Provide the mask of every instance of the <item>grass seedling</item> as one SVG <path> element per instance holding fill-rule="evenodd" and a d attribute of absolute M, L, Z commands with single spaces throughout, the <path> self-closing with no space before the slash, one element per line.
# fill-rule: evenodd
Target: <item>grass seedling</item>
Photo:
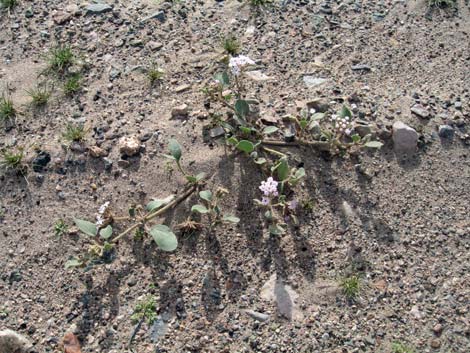
<path fill-rule="evenodd" d="M 134 313 L 131 317 L 132 321 L 136 324 L 142 321 L 146 321 L 148 325 L 152 325 L 157 318 L 157 306 L 154 297 L 150 296 L 137 304 L 135 308 Z"/>
<path fill-rule="evenodd" d="M 54 232 L 57 237 L 60 237 L 66 234 L 68 230 L 68 227 L 64 220 L 60 219 L 56 221 L 56 222 L 54 225 Z"/>
<path fill-rule="evenodd" d="M 414 349 L 413 349 L 409 346 L 400 342 L 394 342 L 392 345 L 392 353 L 414 353 Z"/>
<path fill-rule="evenodd" d="M 80 142 L 84 140 L 86 133 L 86 131 L 82 124 L 68 124 L 62 136 L 66 141 L 71 142 Z"/>
<path fill-rule="evenodd" d="M 3 94 L 0 99 L 0 121 L 6 121 L 12 119 L 16 116 L 16 109 L 15 109 L 12 101 L 10 98 Z"/>
<path fill-rule="evenodd" d="M 48 66 L 48 71 L 62 74 L 67 68 L 73 64 L 75 60 L 75 56 L 72 51 L 70 47 L 66 46 L 58 46 L 58 47 L 51 49 L 47 58 Z"/>
<path fill-rule="evenodd" d="M 230 55 L 234 56 L 238 54 L 240 50 L 241 46 L 238 40 L 237 40 L 236 36 L 232 35 L 228 35 L 222 39 L 222 46 L 225 52 Z"/>
<path fill-rule="evenodd" d="M 164 70 L 159 67 L 155 64 L 152 64 L 147 70 L 147 77 L 149 81 L 151 86 L 159 82 L 163 79 L 164 74 Z"/>
<path fill-rule="evenodd" d="M 357 275 L 352 275 L 350 276 L 342 279 L 340 283 L 343 293 L 348 299 L 355 299 L 358 295 L 360 291 L 360 279 Z"/>
<path fill-rule="evenodd" d="M 21 173 L 25 171 L 25 166 L 23 163 L 24 152 L 23 149 L 18 149 L 18 151 L 14 152 L 10 150 L 3 150 L 1 151 L 0 168 L 6 171 L 15 171 Z"/>
<path fill-rule="evenodd" d="M 12 10 L 18 3 L 18 1 L 16 0 L 0 0 L 0 7 L 5 9 Z"/>
<path fill-rule="evenodd" d="M 35 107 L 41 107 L 46 105 L 49 100 L 51 96 L 52 92 L 47 86 L 42 87 L 40 86 L 36 86 L 38 87 L 32 89 L 28 91 L 26 91 L 31 98 L 32 100 L 31 104 Z"/>
<path fill-rule="evenodd" d="M 64 84 L 63 88 L 65 95 L 70 96 L 74 95 L 75 94 L 81 90 L 81 75 L 79 74 L 75 74 L 69 77 L 68 77 Z"/>

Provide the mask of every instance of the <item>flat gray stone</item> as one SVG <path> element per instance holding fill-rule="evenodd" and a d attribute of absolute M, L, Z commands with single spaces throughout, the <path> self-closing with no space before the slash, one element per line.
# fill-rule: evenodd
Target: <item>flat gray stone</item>
<path fill-rule="evenodd" d="M 420 117 L 424 119 L 428 119 L 430 116 L 430 115 L 429 111 L 425 109 L 422 105 L 418 104 L 416 104 L 411 108 L 411 112 Z"/>
<path fill-rule="evenodd" d="M 87 5 L 86 10 L 87 10 L 87 14 L 100 14 L 111 11 L 112 9 L 113 8 L 109 5 L 104 3 L 98 3 L 94 4 L 91 4 Z"/>
<path fill-rule="evenodd" d="M 312 76 L 306 75 L 308 76 L 304 76 L 303 79 L 304 82 L 307 87 L 312 88 L 320 85 L 328 81 L 328 79 L 324 78 L 320 78 Z"/>

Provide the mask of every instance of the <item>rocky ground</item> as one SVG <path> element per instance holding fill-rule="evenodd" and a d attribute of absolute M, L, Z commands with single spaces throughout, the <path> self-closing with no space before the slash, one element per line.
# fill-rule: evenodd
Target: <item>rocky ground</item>
<path fill-rule="evenodd" d="M 25 147 L 27 161 L 41 160 L 42 168 L 28 171 L 26 177 L 5 173 L 0 179 L 0 330 L 11 329 L 27 337 L 36 352 L 58 352 L 63 335 L 72 331 L 79 339 L 83 352 L 291 352 L 397 352 L 397 342 L 412 349 L 404 352 L 470 352 L 470 219 L 468 215 L 470 182 L 469 136 L 470 112 L 470 7 L 467 1 L 458 0 L 455 9 L 429 9 L 426 1 L 281 1 L 259 12 L 240 1 L 119 1 L 101 3 L 49 0 L 19 1 L 17 6 L 0 14 L 1 92 L 8 92 L 19 111 L 14 124 L 5 124 L 0 132 L 0 149 Z M 207 140 L 202 134 L 217 106 L 208 104 L 201 90 L 220 67 L 221 35 L 232 33 L 241 40 L 242 53 L 255 60 L 261 74 L 248 83 L 248 92 L 260 102 L 260 118 L 273 122 L 294 113 L 316 98 L 334 112 L 346 103 L 384 143 L 383 149 L 348 160 L 305 148 L 285 148 L 294 161 L 303 162 L 307 175 L 299 190 L 303 208 L 299 211 L 300 227 L 278 237 L 268 236 L 253 198 L 259 198 L 258 184 L 265 178 L 253 162 L 226 149 L 222 140 Z M 178 234 L 180 245 L 175 253 L 160 252 L 149 239 L 121 241 L 112 262 L 85 269 L 64 269 L 67 259 L 87 250 L 87 243 L 75 232 L 73 218 L 93 219 L 99 206 L 109 200 L 115 212 L 125 214 L 130 205 L 181 191 L 185 179 L 167 169 L 164 154 L 169 137 L 176 137 L 183 147 L 183 162 L 191 172 L 203 171 L 212 176 L 210 186 L 222 186 L 231 191 L 222 206 L 242 219 L 239 225 L 220 228 L 213 236 L 205 233 L 189 236 Z M 52 79 L 53 95 L 42 109 L 31 108 L 28 91 L 43 79 L 49 51 L 58 45 L 70 45 L 78 59 L 74 69 L 83 71 L 83 90 L 69 98 L 62 93 L 60 80 Z M 157 319 L 137 329 L 131 318 L 137 305 L 149 296 L 155 298 Z M 88 131 L 84 143 L 66 147 L 62 132 L 69 123 L 84 123 Z M 349 301 L 339 283 L 353 270 L 361 274 L 359 296 Z M 119 145 L 121 137 L 137 137 L 140 146 L 133 157 L 123 157 Z M 150 87 L 145 70 L 155 62 L 166 72 L 160 85 Z M 165 224 L 177 225 L 186 218 L 188 208 L 182 205 L 164 218 Z M 62 218 L 70 229 L 63 236 L 56 237 L 53 226 Z"/>

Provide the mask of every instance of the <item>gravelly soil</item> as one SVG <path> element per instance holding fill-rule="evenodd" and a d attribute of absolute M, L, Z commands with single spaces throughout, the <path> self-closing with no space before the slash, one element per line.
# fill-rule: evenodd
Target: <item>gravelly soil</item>
<path fill-rule="evenodd" d="M 50 152 L 52 161 L 42 173 L 31 172 L 25 177 L 0 176 L 0 329 L 11 328 L 31 338 L 37 352 L 57 352 L 60 339 L 71 327 L 81 340 L 83 352 L 126 352 L 134 327 L 130 318 L 137 303 L 150 294 L 156 297 L 159 319 L 152 329 L 144 322 L 133 343 L 135 352 L 391 352 L 394 341 L 414 347 L 415 352 L 468 352 L 470 348 L 470 229 L 469 206 L 470 174 L 468 140 L 470 117 L 470 10 L 467 2 L 458 0 L 457 10 L 428 10 L 425 1 L 334 1 L 325 3 L 305 1 L 285 1 L 258 14 L 236 1 L 182 1 L 175 4 L 141 1 L 112 3 L 113 10 L 102 14 L 87 14 L 86 3 L 22 0 L 12 12 L 0 14 L 1 87 L 10 86 L 12 99 L 22 109 L 14 127 L 0 131 L 0 147 L 26 146 L 28 159 L 34 158 L 34 147 Z M 242 52 L 255 60 L 262 71 L 274 80 L 249 83 L 249 92 L 260 101 L 261 116 L 276 120 L 316 97 L 327 98 L 333 111 L 344 103 L 356 105 L 354 114 L 372 123 L 386 144 L 380 151 L 349 159 L 333 158 L 309 149 L 288 149 L 294 160 L 304 163 L 308 175 L 300 190 L 301 201 L 312 200 L 313 208 L 300 211 L 300 227 L 279 238 L 267 236 L 261 213 L 253 203 L 263 176 L 244 156 L 230 154 L 221 141 L 203 142 L 202 127 L 208 123 L 203 117 L 217 108 L 204 106 L 203 85 L 220 67 L 220 36 L 231 31 L 242 41 Z M 240 225 L 219 229 L 215 234 L 179 235 L 180 247 L 171 255 L 157 250 L 150 240 L 122 240 L 113 262 L 84 269 L 64 270 L 68 258 L 86 250 L 86 243 L 76 233 L 55 237 L 53 224 L 62 217 L 71 227 L 74 216 L 91 219 L 101 203 L 109 200 L 117 213 L 125 213 L 130 203 L 141 203 L 179 191 L 185 181 L 174 172 L 170 175 L 161 156 L 169 137 L 177 137 L 184 149 L 183 161 L 190 171 L 214 175 L 209 184 L 231 190 L 222 206 L 242 218 Z M 84 92 L 67 99 L 57 86 L 47 107 L 40 111 L 29 108 L 26 90 L 34 86 L 44 68 L 47 51 L 59 43 L 69 44 L 88 66 L 84 76 Z M 112 171 L 105 171 L 103 159 L 91 158 L 85 150 L 73 152 L 62 148 L 61 134 L 68 121 L 84 122 L 89 129 L 86 144 L 103 147 L 113 162 Z M 420 148 L 416 154 L 404 159 L 394 153 L 390 126 L 400 119 L 420 132 Z M 281 288 L 287 288 L 291 299 L 288 319 L 263 295 L 275 279 Z M 146 148 L 139 155 L 119 164 L 118 139 L 130 135 L 140 136 Z M 363 273 L 360 295 L 354 302 L 346 299 L 337 284 L 353 268 Z M 162 85 L 150 88 L 144 73 L 150 62 L 157 62 L 166 72 Z M 187 208 L 182 205 L 162 220 L 175 226 L 186 218 Z M 191 109 L 188 120 L 171 119 L 171 109 L 184 103 Z M 439 139 L 436 129 L 444 123 L 455 127 L 454 139 Z M 323 84 L 310 88 L 302 81 L 305 75 L 327 79 Z M 410 111 L 417 103 L 430 114 L 425 120 Z M 268 320 L 255 319 L 243 310 L 270 315 Z M 141 20 L 161 10 L 165 19 Z"/>

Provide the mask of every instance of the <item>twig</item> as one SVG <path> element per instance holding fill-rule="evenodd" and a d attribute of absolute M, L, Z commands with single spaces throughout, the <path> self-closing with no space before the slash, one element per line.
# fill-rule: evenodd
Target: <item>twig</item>
<path fill-rule="evenodd" d="M 164 213 L 168 210 L 176 206 L 190 196 L 197 188 L 199 184 L 194 184 L 185 190 L 182 195 L 172 201 L 162 208 L 150 213 L 145 216 L 137 223 L 133 225 L 120 234 L 112 240 L 112 243 L 115 243 L 124 236 L 140 226 L 146 222 Z"/>

